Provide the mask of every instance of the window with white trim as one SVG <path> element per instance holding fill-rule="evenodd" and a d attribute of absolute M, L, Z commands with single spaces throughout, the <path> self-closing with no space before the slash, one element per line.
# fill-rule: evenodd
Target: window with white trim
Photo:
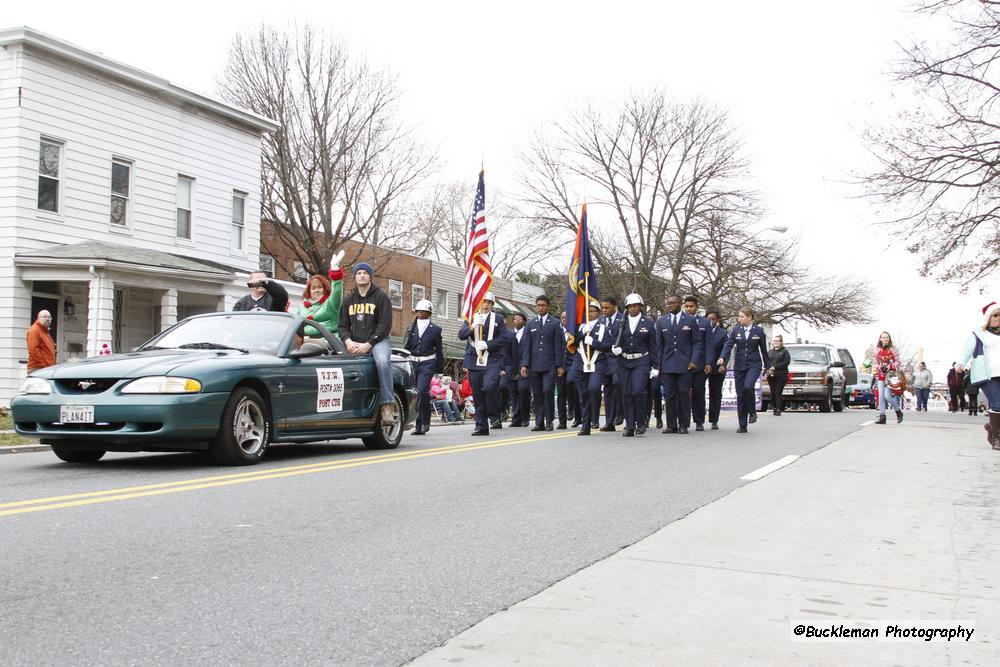
<path fill-rule="evenodd" d="M 398 280 L 393 280 L 389 279 L 389 296 L 391 303 L 393 309 L 402 309 L 403 291 L 403 282 Z"/>
<path fill-rule="evenodd" d="M 310 275 L 301 261 L 294 261 L 292 274 L 294 281 L 304 283 L 309 279 Z"/>
<path fill-rule="evenodd" d="M 237 250 L 243 250 L 245 239 L 245 210 L 247 194 L 239 191 L 234 191 L 232 199 L 232 216 L 231 237 L 232 249 Z"/>
<path fill-rule="evenodd" d="M 112 225 L 127 226 L 129 221 L 130 207 L 130 199 L 132 168 L 132 162 L 116 158 L 112 160 L 111 181 L 110 220 Z"/>
<path fill-rule="evenodd" d="M 416 310 L 416 304 L 420 301 L 426 298 L 426 290 L 424 286 L 416 284 L 411 285 L 411 310 Z"/>
<path fill-rule="evenodd" d="M 176 236 L 179 238 L 188 239 L 192 239 L 192 224 L 194 179 L 179 175 L 177 181 L 177 197 Z"/>
<path fill-rule="evenodd" d="M 439 289 L 436 290 L 435 313 L 439 318 L 448 318 L 448 294 L 447 290 Z"/>
<path fill-rule="evenodd" d="M 63 148 L 63 143 L 44 138 L 40 140 L 39 149 L 38 180 L 37 208 L 44 211 L 59 212 L 60 208 L 60 182 Z"/>
<path fill-rule="evenodd" d="M 259 254 L 259 270 L 264 273 L 270 278 L 274 278 L 274 270 L 275 262 L 274 257 L 266 254 Z"/>

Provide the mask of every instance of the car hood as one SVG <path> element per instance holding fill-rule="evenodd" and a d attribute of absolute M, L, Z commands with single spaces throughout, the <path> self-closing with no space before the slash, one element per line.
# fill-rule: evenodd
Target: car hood
<path fill-rule="evenodd" d="M 126 353 L 102 357 L 98 356 L 58 365 L 36 372 L 33 376 L 55 379 L 96 378 L 128 378 L 170 374 L 175 369 L 189 363 L 207 359 L 216 359 L 227 356 L 246 357 L 243 353 L 235 351 L 205 350 L 152 350 Z"/>

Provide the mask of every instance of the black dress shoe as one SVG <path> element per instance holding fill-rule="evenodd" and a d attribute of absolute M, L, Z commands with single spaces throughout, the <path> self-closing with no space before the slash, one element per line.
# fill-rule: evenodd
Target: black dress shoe
<path fill-rule="evenodd" d="M 623 432 L 622 436 L 625 437 L 634 437 L 635 434 L 633 430 L 628 430 L 628 429 Z"/>
<path fill-rule="evenodd" d="M 897 421 L 897 423 L 901 423 L 903 420 L 903 412 L 901 411 L 896 411 Z"/>
<path fill-rule="evenodd" d="M 546 430 L 545 426 L 537 425 L 536 425 L 529 430 L 533 432 L 540 431 L 544 431 Z"/>
<path fill-rule="evenodd" d="M 705 430 L 703 424 L 696 424 L 695 430 L 700 432 Z"/>
<path fill-rule="evenodd" d="M 711 423 L 711 430 L 718 430 L 719 428 L 717 423 Z"/>
<path fill-rule="evenodd" d="M 678 431 L 678 434 L 688 434 L 689 432 L 688 428 L 684 427 L 680 427 Z"/>
<path fill-rule="evenodd" d="M 777 410 L 774 410 L 773 413 L 774 416 L 780 416 L 781 414 L 781 412 Z"/>
<path fill-rule="evenodd" d="M 567 430 L 567 425 L 564 423 L 560 423 L 557 428 L 560 430 Z"/>
<path fill-rule="evenodd" d="M 488 436 L 489 434 L 489 430 L 487 429 L 476 429 L 470 434 L 473 436 Z"/>
<path fill-rule="evenodd" d="M 617 417 L 614 422 L 615 426 L 621 426 L 624 422 L 624 417 Z"/>
<path fill-rule="evenodd" d="M 657 429 L 661 429 L 663 428 L 663 424 L 662 419 L 657 419 L 656 422 L 656 427 Z"/>
<path fill-rule="evenodd" d="M 595 430 L 599 430 L 600 429 L 600 425 L 599 422 L 595 422 L 591 424 L 591 428 Z"/>
<path fill-rule="evenodd" d="M 643 426 L 638 426 L 635 430 L 636 435 L 642 435 L 646 433 L 647 427 Z"/>
<path fill-rule="evenodd" d="M 425 431 L 421 428 L 418 427 L 411 431 L 410 435 L 416 436 L 425 434 Z"/>
<path fill-rule="evenodd" d="M 548 431 L 553 431 L 554 429 L 553 425 L 550 421 L 550 423 L 547 423 L 543 430 Z"/>
<path fill-rule="evenodd" d="M 669 427 L 662 430 L 662 433 L 667 434 L 675 434 L 678 432 L 677 428 L 669 428 Z"/>
<path fill-rule="evenodd" d="M 579 420 L 574 420 L 570 426 L 572 428 L 579 428 L 581 425 L 581 421 Z"/>
<path fill-rule="evenodd" d="M 739 427 L 736 432 L 739 433 L 746 433 L 748 432 L 746 427 Z"/>
<path fill-rule="evenodd" d="M 577 433 L 578 436 L 589 436 L 591 433 L 591 428 L 588 426 L 584 426 L 579 429 Z"/>
<path fill-rule="evenodd" d="M 604 432 L 613 432 L 616 430 L 614 426 L 610 424 L 599 428 L 599 431 Z"/>
<path fill-rule="evenodd" d="M 748 420 L 750 424 L 756 423 L 757 419 L 757 414 L 755 413 L 751 413 Z"/>

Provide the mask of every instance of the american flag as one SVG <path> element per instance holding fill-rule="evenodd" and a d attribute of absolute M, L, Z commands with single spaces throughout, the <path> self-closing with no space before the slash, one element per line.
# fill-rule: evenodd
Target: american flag
<path fill-rule="evenodd" d="M 467 262 L 462 307 L 462 317 L 470 324 L 486 292 L 490 290 L 493 278 L 490 260 L 489 245 L 485 216 L 484 172 L 480 171 L 477 190 L 469 224 L 466 257 Z"/>

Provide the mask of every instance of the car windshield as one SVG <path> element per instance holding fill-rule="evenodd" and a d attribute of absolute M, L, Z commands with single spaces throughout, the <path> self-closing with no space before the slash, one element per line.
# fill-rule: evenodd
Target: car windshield
<path fill-rule="evenodd" d="M 820 365 L 827 365 L 829 362 L 829 357 L 826 349 L 822 347 L 796 347 L 794 348 L 789 348 L 791 364 Z"/>
<path fill-rule="evenodd" d="M 221 314 L 217 316 L 198 317 L 183 321 L 173 328 L 150 341 L 140 349 L 231 349 L 269 354 L 276 354 L 280 343 L 288 330 L 289 322 L 287 318 L 261 315 Z"/>

